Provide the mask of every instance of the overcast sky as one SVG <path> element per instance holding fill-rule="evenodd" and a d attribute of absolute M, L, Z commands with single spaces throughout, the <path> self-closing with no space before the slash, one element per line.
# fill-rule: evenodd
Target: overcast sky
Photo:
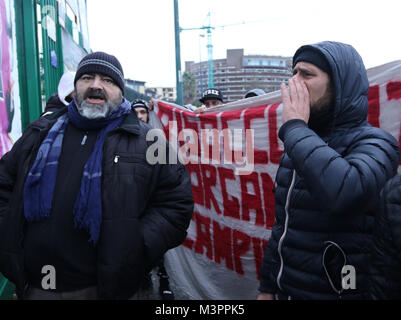
<path fill-rule="evenodd" d="M 305 44 L 328 40 L 345 42 L 354 46 L 361 55 L 367 68 L 401 59 L 401 0 L 395 0 L 329 0 L 244 0 L 240 1 L 228 0 L 179 0 L 179 9 L 180 27 L 185 28 L 196 28 L 207 24 L 207 13 L 211 12 L 211 26 L 232 25 L 212 30 L 213 59 L 225 58 L 227 49 L 244 48 L 246 54 L 258 54 L 292 56 L 298 47 Z M 120 60 L 125 73 L 125 77 L 146 82 L 146 86 L 175 86 L 174 0 L 87 0 L 89 32 L 91 47 L 93 51 L 104 51 L 115 55 Z M 185 67 L 185 61 L 207 60 L 207 40 L 205 31 L 197 30 L 191 31 L 181 31 L 181 59 L 183 72 Z"/>

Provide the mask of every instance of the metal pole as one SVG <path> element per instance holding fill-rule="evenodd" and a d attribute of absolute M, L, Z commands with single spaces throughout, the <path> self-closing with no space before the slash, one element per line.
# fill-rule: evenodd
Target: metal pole
<path fill-rule="evenodd" d="M 213 61 L 213 48 L 211 30 L 211 20 L 210 13 L 209 11 L 208 16 L 209 24 L 207 30 L 207 36 L 208 42 L 207 46 L 208 50 L 208 86 L 209 88 L 213 88 L 214 86 L 214 80 Z"/>
<path fill-rule="evenodd" d="M 201 50 L 201 38 L 205 36 L 201 34 L 199 36 L 199 64 L 200 80 L 200 84 L 199 97 L 202 94 L 203 90 L 203 76 L 202 67 Z"/>
<path fill-rule="evenodd" d="M 180 30 L 179 23 L 178 4 L 178 0 L 174 0 L 174 12 L 175 34 L 175 40 L 176 62 L 176 78 L 177 100 L 177 104 L 179 105 L 183 105 L 183 97 L 182 76 L 181 66 L 180 47 Z"/>

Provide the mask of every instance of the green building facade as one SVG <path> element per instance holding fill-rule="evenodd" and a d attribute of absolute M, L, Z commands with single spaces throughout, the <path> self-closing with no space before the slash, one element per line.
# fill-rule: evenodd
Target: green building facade
<path fill-rule="evenodd" d="M 9 150 L 28 125 L 39 117 L 43 111 L 47 100 L 51 95 L 57 92 L 58 82 L 65 71 L 75 71 L 79 61 L 90 51 L 86 0 L 0 0 L 0 57 L 2 66 L 0 84 L 0 157 Z M 0 274 L 0 299 L 12 299 L 14 289 L 12 284 Z"/>

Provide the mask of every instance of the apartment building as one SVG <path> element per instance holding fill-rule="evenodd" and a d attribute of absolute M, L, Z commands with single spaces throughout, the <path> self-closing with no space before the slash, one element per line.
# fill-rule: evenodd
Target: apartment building
<path fill-rule="evenodd" d="M 169 102 L 174 102 L 175 104 L 177 97 L 177 92 L 175 87 L 149 87 L 147 88 L 146 89 L 146 95 L 153 98 L 163 100 Z"/>
<path fill-rule="evenodd" d="M 287 81 L 292 75 L 292 57 L 275 56 L 265 55 L 244 55 L 244 49 L 228 49 L 226 59 L 217 59 L 213 61 L 214 87 L 223 91 L 225 102 L 229 102 L 242 99 L 246 92 L 252 89 L 257 88 L 263 89 L 266 93 L 275 91 L 280 89 L 280 84 Z M 196 78 L 198 95 L 200 96 L 201 92 L 207 88 L 208 82 L 208 62 L 206 61 L 196 63 L 188 60 L 185 64 L 185 71 L 193 74 Z"/>

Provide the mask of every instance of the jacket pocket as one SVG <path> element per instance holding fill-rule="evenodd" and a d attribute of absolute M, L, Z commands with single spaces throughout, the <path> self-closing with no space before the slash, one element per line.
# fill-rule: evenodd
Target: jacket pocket
<path fill-rule="evenodd" d="M 103 191 L 103 214 L 105 219 L 116 218 L 131 218 L 140 217 L 146 208 L 152 184 L 152 167 L 146 161 L 144 156 L 120 153 L 116 153 L 107 159 L 102 180 Z"/>
<path fill-rule="evenodd" d="M 145 180 L 149 179 L 152 172 L 152 168 L 146 161 L 145 155 L 139 155 L 123 153 L 115 153 L 113 159 L 113 166 L 117 167 L 117 172 L 119 172 L 125 168 L 131 168 L 129 167 L 136 168 L 133 171 L 135 177 L 141 178 Z"/>

